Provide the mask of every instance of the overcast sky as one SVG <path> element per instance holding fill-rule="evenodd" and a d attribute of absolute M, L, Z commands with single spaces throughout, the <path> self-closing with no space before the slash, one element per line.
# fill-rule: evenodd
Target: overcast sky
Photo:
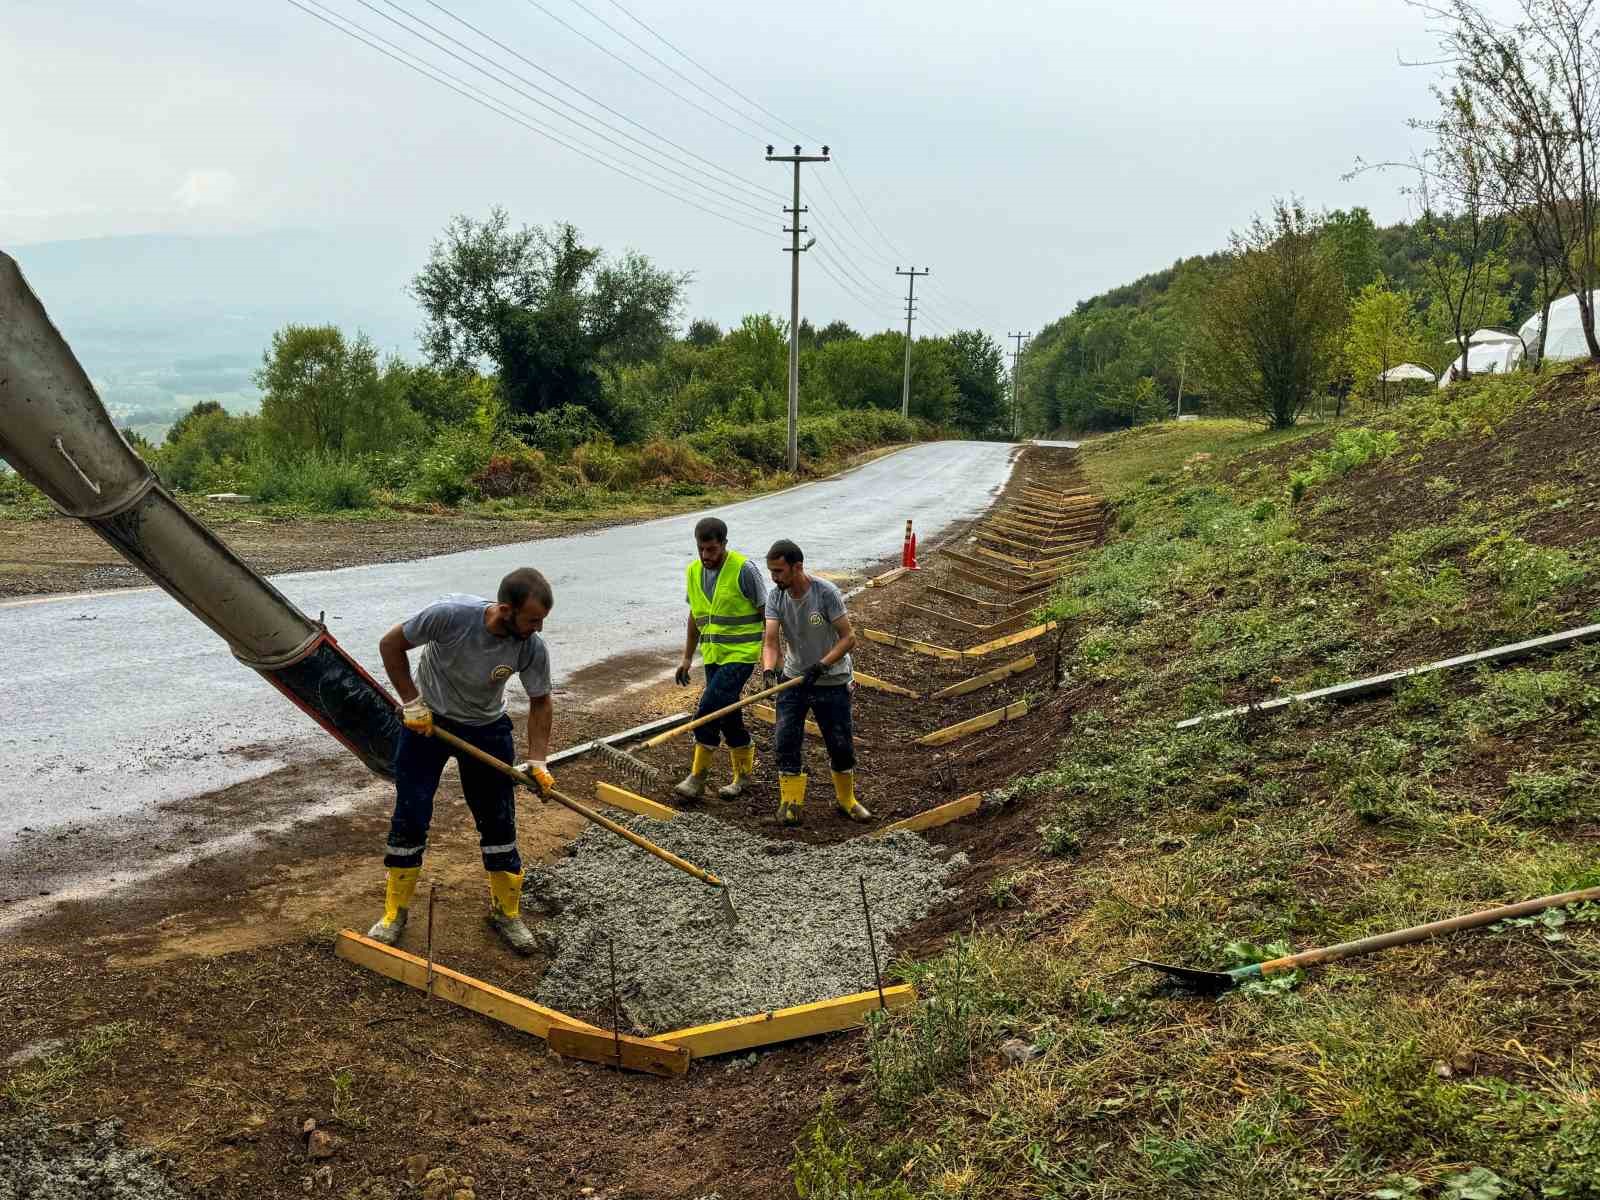
<path fill-rule="evenodd" d="M 1395 175 L 1342 180 L 1356 159 L 1404 158 L 1419 143 L 1405 120 L 1429 111 L 1432 70 L 1399 65 L 1433 46 L 1419 14 L 1400 0 L 1327 0 L 1315 6 L 1278 0 L 1140 0 L 974 5 L 969 0 L 716 4 L 669 0 L 419 0 L 395 2 L 473 47 L 472 53 L 430 34 L 472 63 L 503 62 L 527 99 L 413 38 L 357 0 L 318 0 L 569 136 L 769 233 L 747 229 L 616 174 L 420 76 L 282 0 L 8 0 L 0 51 L 0 245 L 140 232 L 251 233 L 287 227 L 363 231 L 391 241 L 410 271 L 452 213 L 481 215 L 498 202 L 520 223 L 569 220 L 606 249 L 634 248 L 673 268 L 695 272 L 687 311 L 727 321 L 746 311 L 789 311 L 779 196 L 746 190 L 702 159 L 755 187 L 786 194 L 790 168 L 763 162 L 764 142 L 830 144 L 837 163 L 805 168 L 818 250 L 803 257 L 803 313 L 877 329 L 897 321 L 904 289 L 894 265 L 932 266 L 926 306 L 931 328 L 1037 329 L 1083 297 L 1212 248 L 1277 195 L 1295 192 L 1316 208 L 1367 205 L 1381 224 L 1407 216 Z M 639 124 L 598 112 L 622 147 L 602 145 L 534 103 L 592 105 L 511 53 L 481 40 L 457 16 Z M 629 13 L 806 136 L 723 89 L 630 18 Z M 729 124 L 698 111 L 561 26 L 556 16 Z M 756 207 L 704 193 L 667 170 L 704 180 Z M 724 104 L 645 56 L 646 49 L 725 100 Z M 840 274 L 866 302 L 826 276 Z M 368 2 L 402 21 L 386 0 Z"/>

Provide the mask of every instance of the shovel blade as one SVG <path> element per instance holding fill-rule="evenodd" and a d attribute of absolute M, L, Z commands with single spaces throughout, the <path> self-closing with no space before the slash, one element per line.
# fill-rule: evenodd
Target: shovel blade
<path fill-rule="evenodd" d="M 740 919 L 732 902 L 728 886 L 724 884 L 718 888 L 719 898 L 719 911 L 725 923 L 731 928 L 739 925 Z"/>
<path fill-rule="evenodd" d="M 1216 994 L 1229 990 L 1235 986 L 1238 980 L 1231 974 L 1145 960 L 1134 959 L 1132 964 L 1146 967 L 1162 973 L 1179 985 L 1189 990 L 1210 994 Z"/>

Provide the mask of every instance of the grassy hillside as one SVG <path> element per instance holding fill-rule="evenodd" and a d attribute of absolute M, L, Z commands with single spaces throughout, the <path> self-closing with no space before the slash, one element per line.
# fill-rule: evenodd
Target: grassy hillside
<path fill-rule="evenodd" d="M 1394 696 L 1173 730 L 1178 718 L 1600 620 L 1600 374 L 1576 371 L 1548 379 L 1484 379 L 1358 425 L 1331 425 L 1269 437 L 1218 421 L 1139 428 L 1089 443 L 1084 466 L 1114 501 L 1118 532 L 1051 602 L 1072 627 L 1066 682 L 1077 702 L 1054 768 L 1013 785 L 1034 831 L 989 886 L 983 920 L 936 960 L 908 967 L 925 1003 L 877 1030 L 856 1093 L 845 1092 L 797 1149 L 796 1180 L 803 1197 L 1319 1196 L 1600 1197 L 1600 905 L 1349 961 L 1212 1000 L 1163 993 L 1131 957 L 1217 968 L 1384 931 L 1488 905 L 1600 883 L 1600 644 L 1508 667 L 1420 678 Z M 1039 1054 L 1016 1066 L 999 1049 L 1013 1037 Z"/>

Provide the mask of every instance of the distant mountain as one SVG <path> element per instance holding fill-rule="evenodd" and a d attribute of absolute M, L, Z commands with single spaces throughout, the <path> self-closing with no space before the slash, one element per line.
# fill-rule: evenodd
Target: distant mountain
<path fill-rule="evenodd" d="M 160 413 L 181 410 L 201 399 L 216 398 L 234 410 L 252 408 L 258 395 L 250 379 L 273 332 L 287 323 L 331 324 L 366 332 L 383 351 L 415 356 L 419 316 L 404 287 L 426 258 L 427 245 L 401 234 L 288 230 L 261 234 L 230 236 L 137 235 L 1 247 L 14 257 L 116 416 L 150 424 Z"/>

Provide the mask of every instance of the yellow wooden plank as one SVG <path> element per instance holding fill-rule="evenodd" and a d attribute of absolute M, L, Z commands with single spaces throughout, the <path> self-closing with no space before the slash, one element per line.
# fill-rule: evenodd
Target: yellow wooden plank
<path fill-rule="evenodd" d="M 862 1026 L 867 1014 L 880 1006 L 879 992 L 871 990 L 812 1004 L 798 1006 L 656 1035 L 652 1040 L 682 1046 L 696 1059 Z M 890 1010 L 906 1007 L 916 1000 L 912 985 L 894 985 L 883 988 L 883 1001 Z"/>
<path fill-rule="evenodd" d="M 982 599 L 935 585 L 929 585 L 926 591 L 931 595 L 980 608 L 998 611 L 1006 611 L 1016 609 L 1019 605 L 1031 602 L 1023 600 L 999 602 Z"/>
<path fill-rule="evenodd" d="M 1033 653 L 1022 658 L 966 679 L 932 694 L 931 699 L 949 699 L 973 692 L 1001 681 L 1010 676 L 1026 672 L 1038 664 Z"/>
<path fill-rule="evenodd" d="M 987 630 L 990 626 L 968 622 L 938 610 L 915 605 L 905 605 L 906 611 L 916 613 L 927 616 L 958 628 L 977 633 Z"/>
<path fill-rule="evenodd" d="M 901 566 L 868 579 L 867 583 L 868 587 L 878 587 L 885 586 L 907 574 L 909 569 L 907 567 Z"/>
<path fill-rule="evenodd" d="M 987 564 L 983 564 L 982 572 L 958 565 L 951 569 L 957 577 L 988 588 L 999 593 L 1036 598 L 1048 591 L 1054 581 L 1050 578 L 1032 581 L 1024 580 L 1016 584 L 1009 583 L 996 577 L 1001 574 L 990 570 Z"/>
<path fill-rule="evenodd" d="M 962 651 L 903 637 L 879 630 L 867 628 L 861 631 L 867 639 L 879 643 L 945 660 L 959 660 L 962 656 Z"/>
<path fill-rule="evenodd" d="M 436 997 L 491 1018 L 544 1039 L 556 1025 L 600 1032 L 596 1027 L 436 963 L 433 967 L 432 994 Z M 335 950 L 339 957 L 420 990 L 428 989 L 428 964 L 424 958 L 382 944 L 350 930 L 343 930 L 337 936 Z"/>
<path fill-rule="evenodd" d="M 547 1039 L 552 1050 L 562 1056 L 668 1077 L 682 1075 L 687 1072 L 691 1055 L 685 1047 L 627 1035 L 616 1035 L 604 1031 L 559 1025 L 552 1028 Z"/>
<path fill-rule="evenodd" d="M 1066 555 L 1053 558 L 1042 558 L 1030 560 L 1008 555 L 985 546 L 978 546 L 974 552 L 984 557 L 1008 564 L 1018 573 L 1031 574 L 1055 568 L 1069 561 L 1074 555 Z"/>
<path fill-rule="evenodd" d="M 917 699 L 921 698 L 921 693 L 859 671 L 853 671 L 853 678 L 859 684 L 870 689 L 910 698 Z"/>
<path fill-rule="evenodd" d="M 1014 719 L 1027 711 L 1028 705 L 1026 700 L 1020 700 L 1008 705 L 941 729 L 917 739 L 916 745 L 929 746 L 943 745 Z"/>
<path fill-rule="evenodd" d="M 1002 576 L 1011 576 L 1015 582 L 1029 582 L 1029 577 L 1027 573 L 1000 566 L 994 562 L 947 548 L 940 552 L 953 561 L 971 568 L 975 568 Z"/>
<path fill-rule="evenodd" d="M 882 837 L 894 831 L 919 831 L 944 825 L 976 812 L 981 807 L 982 793 L 972 793 L 959 799 L 924 811 L 875 831 L 873 836 Z"/>
<path fill-rule="evenodd" d="M 964 650 L 964 657 L 981 657 L 998 650 L 1021 644 L 1039 637 L 1056 628 L 1056 622 L 1052 621 Z"/>
<path fill-rule="evenodd" d="M 669 820 L 677 815 L 678 810 L 608 783 L 596 782 L 595 797 L 597 801 L 660 820 Z"/>

